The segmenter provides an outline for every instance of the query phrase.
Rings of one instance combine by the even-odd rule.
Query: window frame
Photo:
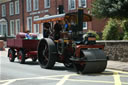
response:
[[[14,20],[10,20],[10,36],[15,36],[15,31],[14,33],[15,27],[15,25]],[[13,23],[13,24],[12,25],[12,23]],[[13,27],[14,27],[14,28],[13,29]]]
[[[81,0],[79,0],[79,7],[81,7],[86,8],[87,6],[87,0],[85,0],[85,6],[82,6]]]
[[[44,8],[50,8],[50,2],[51,0],[44,0]],[[49,6],[47,5],[48,1],[49,1]]]
[[[16,19],[15,21],[16,33],[17,35],[19,33],[21,29],[20,28],[20,19]],[[19,25],[18,27],[18,23],[19,21]],[[19,30],[19,31],[18,32],[18,30]]]
[[[39,24],[34,24],[34,33],[39,33],[39,28]],[[34,20],[35,19],[39,18],[39,16],[34,16]],[[38,32],[36,32],[36,29],[38,29]],[[37,26],[38,28],[36,28]]]
[[[6,17],[6,5],[4,4],[3,3],[1,8],[2,10],[2,17]]]
[[[27,12],[31,12],[32,10],[32,1],[30,0],[26,0],[26,6]],[[29,4],[29,2],[30,2],[30,3]],[[30,7],[30,8],[29,9],[29,7]]]
[[[32,17],[27,17],[27,31],[28,29],[31,33],[32,31]],[[29,23],[29,19],[31,19],[31,27],[30,29]]]
[[[33,9],[34,11],[39,10],[39,0],[33,0]],[[37,4],[37,9],[36,7]],[[36,2],[37,2],[37,3],[36,4]]]
[[[87,30],[88,29],[87,26],[87,22],[83,22],[83,30]],[[84,24],[86,24],[86,27],[84,27]]]
[[[15,1],[15,14],[20,14],[20,11],[19,0]],[[17,5],[18,5],[18,6],[17,7]]]
[[[11,2],[9,4],[9,12],[10,16],[14,15],[14,4],[15,3]]]
[[[0,23],[0,35],[3,35],[3,30],[2,23]]]
[[[76,0],[73,0],[74,2],[74,8],[71,8],[71,4],[73,4],[71,2],[72,0],[68,0],[68,6],[69,10],[75,10],[76,8]]]

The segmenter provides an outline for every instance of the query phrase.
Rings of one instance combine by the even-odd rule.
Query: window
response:
[[[17,35],[20,31],[20,19],[16,19],[15,23],[16,25],[16,33]]]
[[[10,8],[9,12],[10,10],[10,15],[14,15],[14,7],[13,2],[10,2],[9,5],[9,10]]]
[[[2,6],[2,17],[5,17],[6,15],[6,7],[4,3]]]
[[[77,7],[75,7],[76,5],[76,1],[74,0],[68,0],[69,5],[67,6],[69,6],[69,10],[73,10]]]
[[[19,4],[19,0],[18,0],[16,1],[15,2],[15,14],[19,14],[20,12]]]
[[[14,20],[10,20],[10,36],[14,36]]]
[[[0,23],[0,35],[2,35],[2,25]]]
[[[3,35],[6,35],[4,34],[8,35],[7,32],[7,24],[3,24]]]
[[[31,33],[32,31],[32,17],[28,17],[27,20],[27,31],[28,29]]]
[[[85,9],[86,5],[86,0],[79,0],[79,7],[84,7]]]
[[[83,22],[83,29],[87,29],[87,22]]]
[[[27,2],[26,3],[27,7],[26,5],[27,9],[27,13],[28,12],[32,11],[31,2],[31,0],[26,0]]]
[[[45,0],[44,6],[46,7],[44,8],[50,8],[50,0]]]
[[[38,10],[39,8],[39,0],[33,0],[33,7],[34,5],[33,10]]]
[[[39,33],[39,24],[34,24],[34,33]],[[40,18],[39,17],[39,16],[35,16],[34,19]]]

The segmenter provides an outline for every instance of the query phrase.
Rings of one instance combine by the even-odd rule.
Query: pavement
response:
[[[111,69],[124,71],[128,72],[128,62],[124,62],[116,61],[109,60],[107,66],[108,69]]]
[[[116,70],[124,71],[128,72],[128,62],[124,62],[118,61],[108,60],[107,69],[111,69]],[[7,56],[8,48],[7,49],[6,47],[4,51],[0,51],[0,56]]]

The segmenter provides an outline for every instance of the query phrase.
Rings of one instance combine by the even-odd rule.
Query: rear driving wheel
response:
[[[18,54],[18,59],[21,64],[24,64],[25,62],[25,55],[24,50],[20,50]]]
[[[56,59],[56,48],[54,43],[51,39],[45,38],[46,39],[42,39],[39,44],[38,47],[38,59],[39,63],[42,68],[50,69],[54,66]]]
[[[15,53],[14,49],[9,49],[8,51],[8,55],[10,62],[14,62],[15,58]]]

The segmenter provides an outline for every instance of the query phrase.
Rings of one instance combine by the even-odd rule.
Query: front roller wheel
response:
[[[8,55],[10,62],[14,62],[15,58],[15,53],[14,49],[9,49],[8,51]]]
[[[74,67],[76,68],[77,72],[79,72],[83,74],[88,73],[99,73],[104,71],[107,65],[107,58],[103,51],[99,49],[90,49],[86,50],[81,50],[81,57],[83,54],[83,56],[80,61],[78,58],[78,61],[74,61],[73,64],[74,62]]]
[[[24,50],[20,50],[18,54],[18,59],[21,64],[24,64],[25,62],[25,55]]]
[[[38,48],[38,59],[39,63],[42,68],[50,69],[54,66],[56,59],[56,55],[57,51],[56,53],[56,48],[54,43],[53,40],[49,39],[50,38],[44,38],[46,39],[42,39],[39,43]]]

